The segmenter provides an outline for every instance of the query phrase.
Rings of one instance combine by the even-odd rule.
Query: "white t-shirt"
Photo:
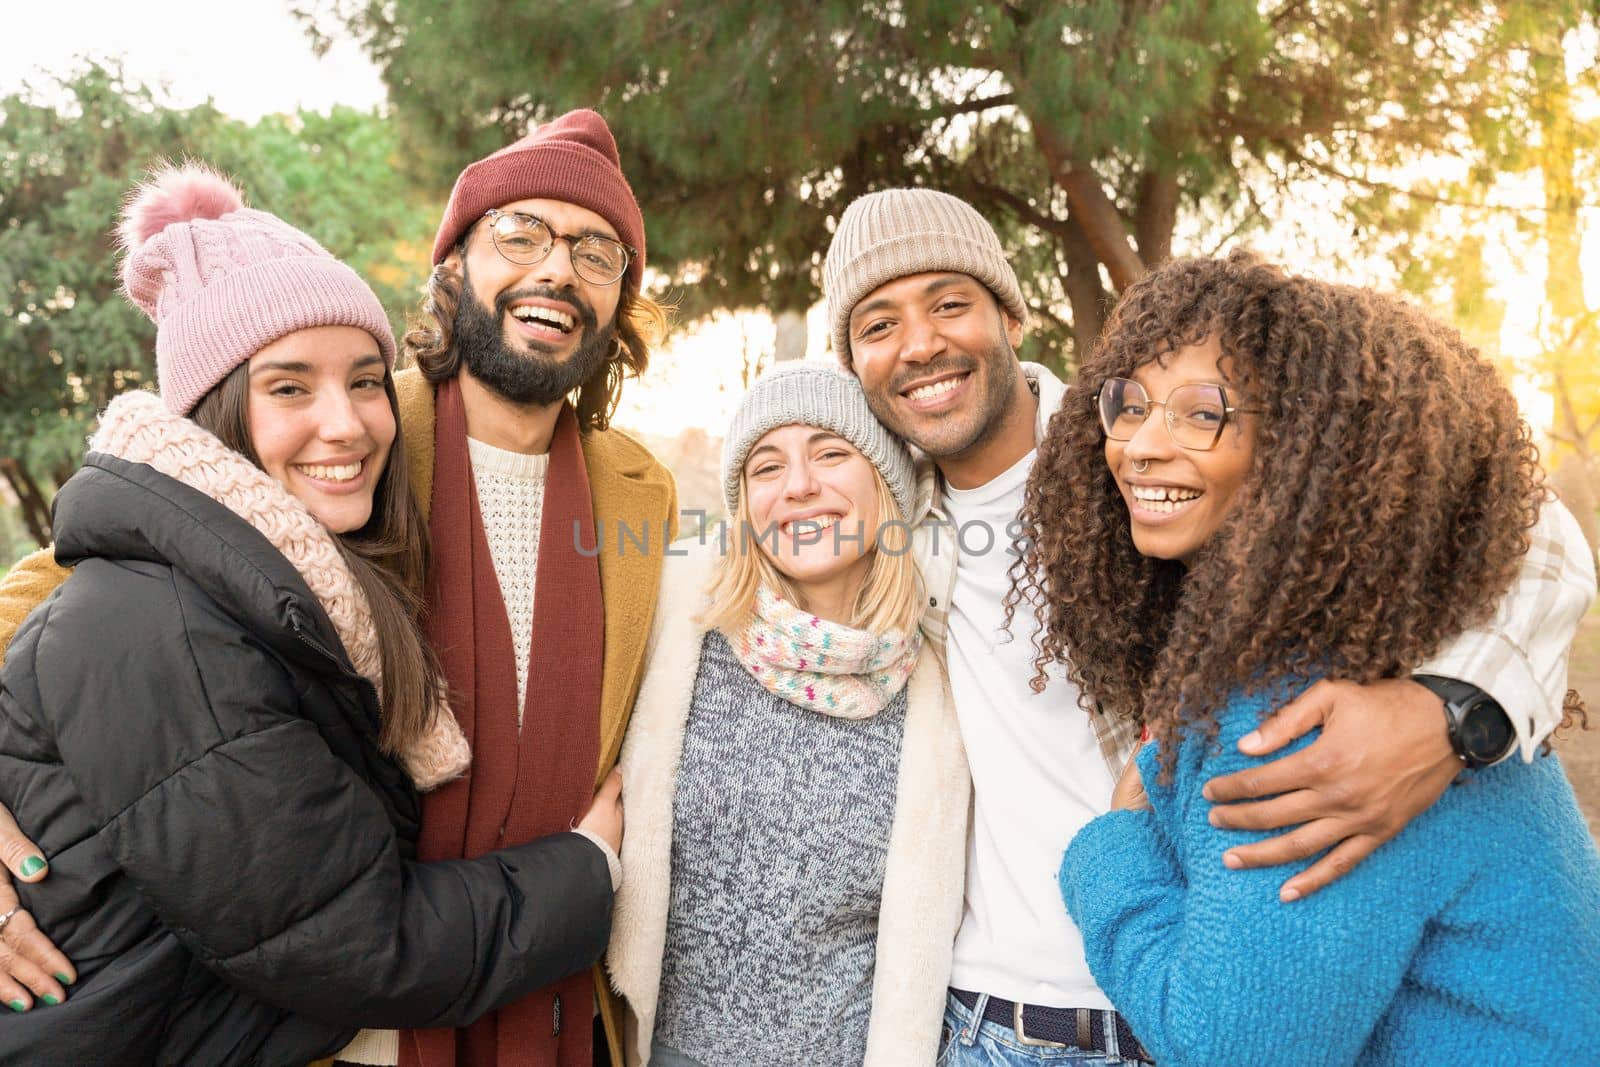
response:
[[[1077,707],[1078,690],[1057,666],[1043,695],[1031,691],[1034,621],[1031,605],[1019,605],[1009,636],[1004,630],[1003,599],[1010,588],[1011,544],[1034,451],[981,488],[962,490],[946,487],[942,506],[960,534],[957,570],[949,615],[948,665],[958,718],[973,779],[975,803],[968,847],[965,911],[955,946],[951,986],[1031,1004],[1067,1008],[1112,1008],[1090,974],[1081,938],[1062,901],[1056,878],[1063,854],[1077,830],[1109,808],[1114,781],[1101,754],[1088,713]]]

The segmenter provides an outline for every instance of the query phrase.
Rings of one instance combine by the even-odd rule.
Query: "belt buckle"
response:
[[[1054,1048],[1065,1048],[1072,1047],[1065,1043],[1043,1039],[1034,1038],[1027,1035],[1024,1026],[1024,1006],[1022,1002],[1013,1002],[1014,1022],[1014,1031],[1020,1044],[1031,1047]]]

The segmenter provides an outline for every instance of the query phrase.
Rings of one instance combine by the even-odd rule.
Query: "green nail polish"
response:
[[[57,981],[64,985],[71,985],[73,980],[66,975],[61,973],[57,973],[53,975]]]
[[[16,1013],[21,1013],[27,1011],[27,1004],[21,1000],[12,1000],[7,1002],[9,1007]]]
[[[46,863],[41,857],[35,856],[30,856],[21,864],[21,872],[24,877],[30,877],[45,867]]]
[[[54,1006],[60,1004],[60,999],[50,994],[45,994],[41,998],[46,1005]]]

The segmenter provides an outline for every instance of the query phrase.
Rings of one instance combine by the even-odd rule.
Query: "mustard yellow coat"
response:
[[[590,486],[593,515],[601,549],[598,556],[603,603],[604,640],[600,719],[600,757],[596,772],[596,787],[615,764],[641,679],[646,643],[652,625],[663,561],[664,529],[676,533],[677,501],[673,475],[641,443],[624,432],[610,429],[583,433],[582,444]],[[430,510],[435,450],[433,387],[413,368],[395,373],[401,424],[414,489],[425,514]],[[52,549],[46,548],[25,557],[0,581],[0,659],[19,625],[71,572],[55,562]],[[613,1063],[622,1063],[620,1009],[598,965],[594,970],[596,990]],[[619,543],[619,528],[625,524],[634,538],[648,536],[647,550],[628,538]]]

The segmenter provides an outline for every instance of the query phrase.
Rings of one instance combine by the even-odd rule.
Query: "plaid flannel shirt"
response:
[[[1595,599],[1596,581],[1593,557],[1572,514],[1557,500],[1543,506],[1519,574],[1487,624],[1459,635],[1419,668],[1419,672],[1466,681],[1485,691],[1502,705],[1516,730],[1522,757],[1531,761],[1537,748],[1559,722],[1567,683],[1567,657],[1579,622]],[[945,656],[950,600],[954,589],[959,548],[956,529],[940,506],[944,483],[933,461],[916,450],[917,480],[913,543],[928,598],[921,621],[924,635],[941,657]],[[1091,715],[1101,754],[1114,778],[1120,774],[1141,732],[1136,723],[1095,711]],[[1021,363],[1026,382],[1039,400],[1034,441],[1042,440],[1049,420],[1064,398],[1067,386],[1040,364]]]
[[[1597,588],[1594,559],[1575,518],[1560,501],[1550,500],[1542,507],[1537,524],[1529,531],[1530,546],[1511,588],[1503,597],[1490,621],[1459,635],[1418,668],[1420,672],[1467,681],[1491,695],[1506,711],[1516,731],[1523,760],[1531,760],[1540,744],[1558,724],[1567,687],[1568,657],[1580,621],[1593,602]]]

